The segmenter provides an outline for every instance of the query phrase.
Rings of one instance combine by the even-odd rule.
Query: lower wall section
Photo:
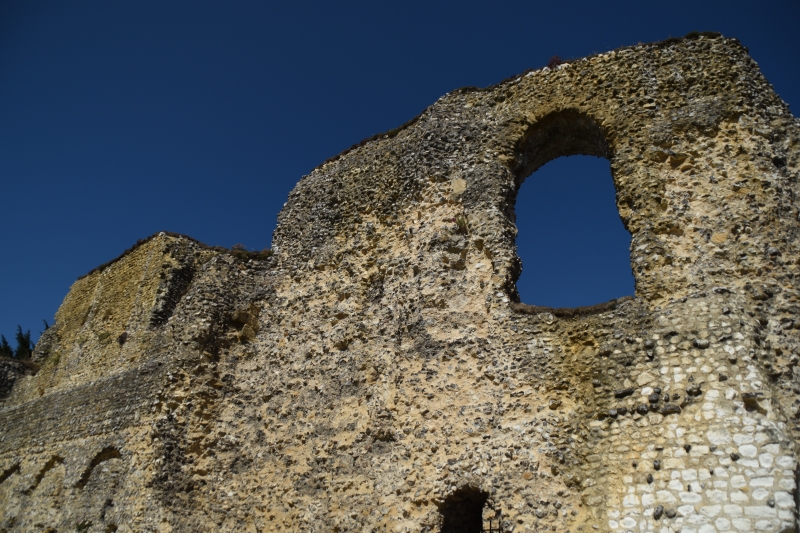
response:
[[[96,382],[48,395],[24,404],[0,408],[3,432],[0,436],[0,455],[4,456],[31,445],[49,445],[53,443],[120,431],[150,410],[150,403],[156,400],[156,391],[165,368],[165,362],[151,361],[135,369]]]
[[[9,395],[14,385],[19,378],[33,373],[34,369],[31,365],[16,360],[0,359],[0,402]]]
[[[161,361],[152,361],[137,368],[98,382],[55,393],[27,403],[1,409],[2,431],[0,438],[0,527],[0,531],[115,531],[123,523],[131,524],[131,517],[137,507],[147,504],[142,495],[146,480],[153,476],[147,465],[152,463],[152,451],[143,446],[149,433],[151,409],[155,409],[159,398],[158,389],[167,364]]]

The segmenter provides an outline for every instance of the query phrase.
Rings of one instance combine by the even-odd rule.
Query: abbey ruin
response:
[[[181,236],[161,232],[75,282],[33,355],[39,370],[3,363],[0,379],[0,532],[467,532],[788,532],[797,530],[797,460],[800,435],[800,334],[798,165],[800,126],[738,41],[711,34],[697,35],[627,48],[525,73],[487,89],[459,89],[440,98],[413,122],[350,149],[302,178],[280,213],[270,259],[241,258]],[[522,269],[515,249],[515,197],[521,182],[553,158],[584,153],[610,159],[620,217],[631,234],[631,264],[636,280],[636,296],[588,309],[556,310],[519,303],[515,283]]]

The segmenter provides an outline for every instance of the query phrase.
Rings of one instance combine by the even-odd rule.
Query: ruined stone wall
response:
[[[365,143],[320,166],[297,184],[279,218],[272,259],[246,261],[173,235],[156,235],[117,262],[76,282],[35,354],[39,373],[19,378],[0,409],[0,531],[428,531],[476,531],[480,523],[507,531],[795,531],[800,393],[798,327],[798,124],[739,42],[714,35],[697,36],[623,49],[520,75],[487,90],[463,89],[443,96],[409,126]],[[522,268],[515,251],[514,203],[519,184],[548,160],[578,153],[609,158],[621,217],[632,237],[631,262],[637,295],[590,312],[573,314],[520,305],[514,284]]]

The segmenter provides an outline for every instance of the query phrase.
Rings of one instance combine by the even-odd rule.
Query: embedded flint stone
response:
[[[659,409],[660,414],[664,415],[677,414],[681,412],[681,408],[677,405],[673,404],[665,404]]]
[[[700,349],[704,349],[708,348],[710,343],[707,339],[695,339],[693,342],[693,346]]]
[[[686,393],[690,396],[699,396],[702,394],[702,390],[699,384],[695,384],[686,388]]]
[[[758,403],[760,399],[762,399],[764,395],[763,392],[757,391],[755,392],[748,392],[742,393],[741,397],[745,405],[749,407],[754,408],[758,407]]]

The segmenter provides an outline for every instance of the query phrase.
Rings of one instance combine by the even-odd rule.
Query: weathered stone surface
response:
[[[9,359],[0,359],[0,400],[9,395],[18,378],[34,373],[36,369],[35,365],[30,364],[25,361]]]
[[[161,233],[75,283],[34,355],[38,373],[18,378],[0,407],[0,531],[454,531],[481,519],[505,531],[787,531],[794,527],[800,381],[798,366],[798,157],[799,125],[738,42],[709,34],[628,48],[521,75],[486,90],[461,89],[441,98],[408,126],[361,144],[300,180],[279,217],[273,258],[250,261],[182,237]],[[632,236],[631,257],[637,296],[593,308],[566,310],[520,305],[514,284],[522,268],[515,252],[514,201],[521,181],[550,159],[577,153],[609,158],[621,216]]]

